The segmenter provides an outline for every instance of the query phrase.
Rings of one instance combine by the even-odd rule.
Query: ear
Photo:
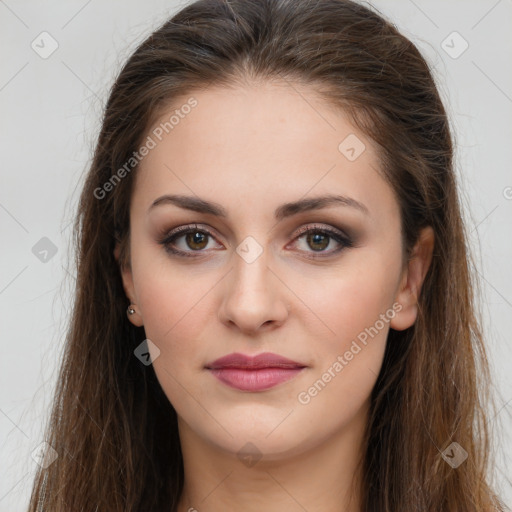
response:
[[[144,326],[140,310],[138,307],[136,297],[131,267],[130,262],[126,265],[122,265],[120,261],[120,243],[117,241],[114,250],[114,256],[119,266],[125,293],[132,306],[135,310],[134,314],[128,316],[129,321],[134,325],[138,327]]]
[[[389,322],[392,329],[399,330],[404,330],[410,327],[415,323],[418,312],[418,299],[424,279],[431,264],[435,239],[434,232],[430,225],[421,231],[417,242],[413,249],[411,256],[407,265],[402,274],[401,282],[396,296],[394,301],[401,305],[402,309],[396,313],[395,317]]]

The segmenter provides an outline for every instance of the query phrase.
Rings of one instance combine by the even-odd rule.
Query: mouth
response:
[[[306,368],[306,365],[272,353],[263,353],[256,356],[250,356],[238,353],[234,353],[216,360],[204,366],[219,380],[230,387],[243,391],[248,391],[252,392],[263,391],[270,389],[293,378]]]

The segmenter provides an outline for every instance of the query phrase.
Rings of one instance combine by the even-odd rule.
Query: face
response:
[[[372,143],[342,114],[306,87],[264,83],[231,89],[214,87],[179,99],[148,133],[156,144],[143,159],[137,171],[130,212],[130,266],[122,269],[125,290],[137,312],[129,318],[136,325],[142,325],[153,347],[154,369],[164,392],[178,413],[180,432],[189,431],[200,440],[235,454],[249,441],[270,459],[296,455],[363,424],[370,396],[381,366],[389,328],[408,328],[416,318],[414,295],[424,275],[423,266],[412,271],[403,265],[399,207],[392,190],[379,173],[379,161]],[[177,108],[182,113],[167,135],[161,128]],[[234,353],[248,356],[227,366],[213,362]],[[259,366],[250,367],[251,357],[264,353]],[[193,108],[180,108],[192,95],[197,103]]]

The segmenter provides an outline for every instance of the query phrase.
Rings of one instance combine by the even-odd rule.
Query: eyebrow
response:
[[[308,211],[317,210],[336,205],[354,208],[360,211],[366,215],[369,215],[369,210],[364,204],[350,197],[338,195],[324,195],[285,203],[277,208],[274,213],[275,219],[279,221],[299,213]],[[219,204],[202,199],[198,197],[181,195],[163,195],[155,200],[148,209],[148,213],[154,208],[161,205],[172,204],[181,208],[201,213],[214,215],[220,217],[228,217],[227,210]]]

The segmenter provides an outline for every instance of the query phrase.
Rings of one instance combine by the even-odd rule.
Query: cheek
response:
[[[368,398],[381,367],[391,320],[395,315],[393,304],[396,283],[400,270],[397,264],[370,256],[346,266],[346,270],[340,269],[329,279],[323,280],[320,286],[308,282],[301,291],[314,313],[328,329],[321,329],[326,333],[320,342],[315,341],[315,369],[309,383],[316,388],[311,390],[310,399],[322,392],[323,398],[315,399],[318,405],[328,400],[334,407],[341,396],[346,406],[350,404],[355,408]],[[307,387],[302,389],[309,395]]]
[[[385,314],[392,306],[399,274],[399,266],[378,258],[366,257],[361,253],[341,268],[337,269],[327,278],[317,281],[313,280],[303,281],[301,286],[300,295],[307,298],[307,304],[315,315],[328,327],[326,340],[328,349],[338,349],[376,323],[381,314]]]
[[[385,292],[372,280],[342,281],[325,286],[322,293],[317,295],[314,303],[319,305],[318,314],[333,333],[323,338],[321,342],[315,344],[315,366],[302,384],[295,397],[295,401],[308,421],[316,422],[315,418],[322,418],[321,430],[329,431],[343,425],[356,415],[367,404],[381,368],[385,351],[390,319],[394,313],[390,303],[390,294]],[[330,298],[321,302],[322,296]]]
[[[152,247],[151,242],[142,236],[138,236],[142,241],[137,247],[135,243],[132,252],[132,265],[134,284],[139,308],[142,314],[147,337],[162,341],[175,330],[182,320],[186,322],[191,329],[195,326],[188,317],[200,297],[211,285],[208,281],[208,275],[193,277],[189,269],[182,269],[171,261],[170,257],[166,255],[164,249],[159,247]]]
[[[181,382],[185,383],[190,375],[201,369],[205,361],[204,347],[200,344],[205,337],[205,331],[211,325],[213,316],[209,294],[213,292],[219,277],[213,272],[200,273],[191,269],[181,269],[167,261],[155,263],[156,258],[152,256],[153,263],[145,264],[145,258],[133,258],[134,264],[133,269],[139,305],[143,318],[146,337],[158,346],[161,355],[154,362],[155,371],[169,398],[174,402],[172,395],[177,393],[176,384],[170,376],[176,377]]]
[[[177,411],[181,413],[195,409],[196,403],[186,391],[195,389],[194,378],[201,369],[202,362],[200,341],[204,322],[208,316],[203,317],[201,296],[202,298],[210,287],[199,279],[199,283],[173,272],[172,277],[161,275],[155,279],[155,273],[148,273],[144,278],[144,284],[140,289],[139,298],[143,314],[146,337],[156,344],[160,350],[159,357],[153,360],[153,366],[158,380],[169,401]]]

